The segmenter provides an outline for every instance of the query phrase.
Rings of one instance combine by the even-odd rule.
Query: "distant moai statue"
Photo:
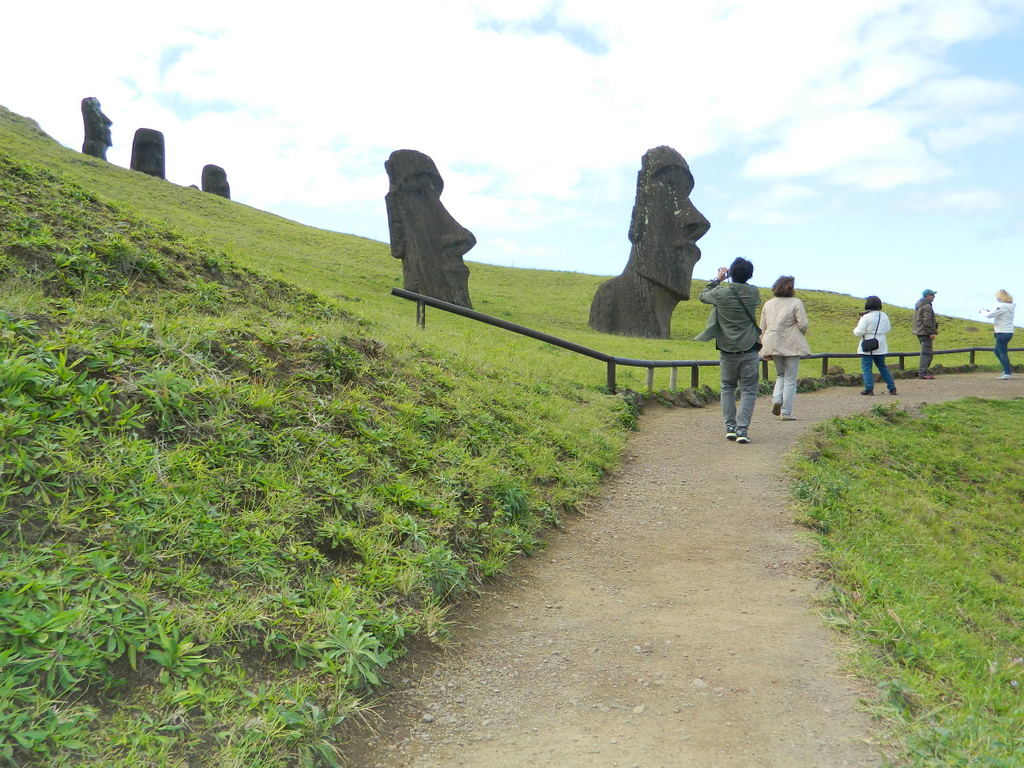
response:
[[[203,167],[201,178],[202,190],[225,198],[230,199],[230,187],[227,180],[225,170],[217,165],[209,164]]]
[[[443,187],[443,181],[432,159],[424,153],[405,149],[394,151],[384,165],[389,179],[389,190],[385,197],[392,256],[403,261],[404,288],[471,309],[468,285],[469,270],[461,257],[477,244],[475,236],[456,221],[439,200]]]
[[[161,179],[165,179],[165,156],[164,135],[159,130],[144,128],[139,128],[134,136],[130,166],[131,170],[139,171]]]
[[[100,102],[94,96],[82,99],[81,108],[84,124],[84,141],[82,149],[82,153],[105,160],[108,147],[112,146],[111,132],[110,127],[113,123],[101,110]]]
[[[693,267],[701,255],[695,242],[709,230],[709,223],[688,198],[695,184],[687,163],[677,151],[665,145],[648,150],[644,155],[638,177],[636,195],[628,237],[632,245],[628,262],[622,274],[600,285],[592,301],[589,324],[594,330],[621,335],[654,338],[669,338],[672,314],[679,300],[689,300]]]

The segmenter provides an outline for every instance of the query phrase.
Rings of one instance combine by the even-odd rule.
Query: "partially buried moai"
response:
[[[100,102],[94,96],[82,99],[81,108],[84,124],[84,141],[81,153],[106,160],[106,151],[112,144],[110,127],[113,122],[101,111]]]
[[[131,170],[139,171],[161,179],[165,179],[165,153],[164,138],[163,133],[155,129],[141,128],[135,132],[133,143],[130,166]]]
[[[202,190],[225,198],[230,199],[230,187],[227,180],[225,170],[217,165],[209,164],[203,167],[201,178]]]
[[[629,232],[631,251],[624,273],[600,285],[591,304],[589,325],[596,330],[621,335],[654,338],[669,338],[673,311],[679,301],[689,299],[693,267],[702,255],[695,242],[708,231],[710,224],[689,200],[695,182],[684,158],[671,147],[661,146],[649,150],[644,154],[638,175],[636,195]]]
[[[473,233],[461,226],[444,207],[439,198],[444,185],[436,166],[430,157],[418,151],[402,149],[394,151],[384,165],[390,182],[385,199],[389,226],[392,256],[402,260],[405,289],[471,309],[468,285],[469,270],[461,257],[477,244]]]

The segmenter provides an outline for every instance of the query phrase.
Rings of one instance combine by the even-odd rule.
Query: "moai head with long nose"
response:
[[[384,165],[389,179],[389,190],[385,197],[390,235],[392,256],[402,260],[405,289],[469,308],[471,304],[468,289],[469,270],[461,257],[477,244],[474,235],[459,224],[445,208],[439,199],[444,185],[436,166],[430,156],[414,150],[395,150]]]
[[[84,124],[84,141],[82,149],[82,153],[105,160],[107,150],[112,144],[110,127],[113,123],[101,110],[99,101],[94,96],[82,99],[81,108]]]

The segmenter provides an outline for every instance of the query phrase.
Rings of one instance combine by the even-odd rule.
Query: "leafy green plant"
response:
[[[321,652],[317,664],[318,668],[333,676],[342,688],[362,689],[379,685],[381,681],[380,673],[392,659],[392,655],[383,649],[381,642],[366,630],[363,622],[344,617],[334,617],[333,626],[324,639],[314,644],[314,648]]]

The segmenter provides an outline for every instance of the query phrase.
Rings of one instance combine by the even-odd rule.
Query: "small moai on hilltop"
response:
[[[134,136],[130,166],[131,170],[139,171],[161,179],[165,179],[165,156],[164,135],[156,129],[141,128],[136,131]]]
[[[225,170],[217,165],[209,164],[204,166],[201,177],[202,190],[225,198],[230,199],[230,187],[227,179]]]
[[[628,262],[622,274],[600,285],[592,301],[589,324],[594,330],[621,335],[654,338],[669,338],[672,314],[679,300],[689,300],[693,267],[702,255],[695,242],[708,231],[710,224],[689,200],[695,182],[685,159],[672,147],[660,146],[649,150],[644,154],[638,175],[636,195],[629,232],[629,240],[632,245]]]
[[[106,151],[112,144],[110,127],[113,122],[101,111],[100,102],[94,96],[82,99],[81,108],[84,124],[84,141],[81,153],[106,160]]]
[[[477,244],[475,236],[456,221],[439,200],[444,184],[433,160],[423,152],[404,150],[395,150],[384,164],[390,184],[385,198],[392,256],[402,260],[405,289],[471,309],[468,285],[469,270],[461,257]]]

